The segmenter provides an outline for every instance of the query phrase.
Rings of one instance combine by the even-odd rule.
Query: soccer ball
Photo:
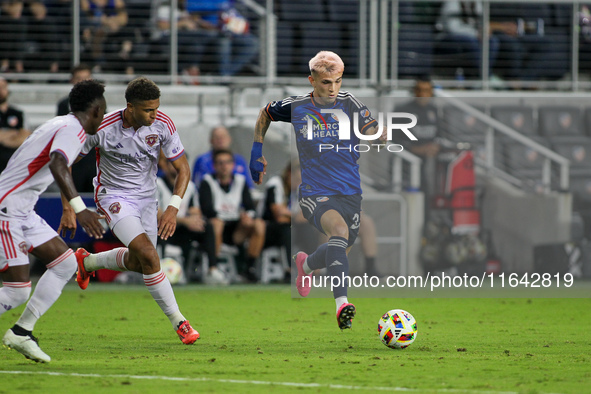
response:
[[[409,313],[400,309],[395,309],[387,312],[378,320],[378,333],[383,344],[390,348],[397,349],[403,349],[409,346],[415,341],[417,334],[417,324],[415,318]]]
[[[185,280],[184,277],[184,273],[181,264],[174,259],[170,258],[165,258],[161,260],[161,269],[165,274],[171,284],[176,284],[181,283]]]

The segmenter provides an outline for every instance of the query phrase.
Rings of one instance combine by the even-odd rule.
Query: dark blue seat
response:
[[[582,135],[581,137],[569,137],[555,138],[553,141],[553,149],[562,156],[570,160],[570,174],[571,178],[576,177],[591,177],[591,139]]]
[[[320,51],[325,50],[333,51],[339,54],[342,49],[342,32],[338,23],[330,22],[308,22],[299,24],[301,37],[300,41],[298,67],[299,72],[305,73],[309,72],[309,68],[308,61]]]
[[[326,3],[328,18],[328,20],[332,22],[345,23],[358,23],[359,7],[359,0],[327,0]]]
[[[491,116],[495,119],[507,126],[525,135],[530,136],[537,135],[537,127],[534,120],[534,112],[533,108],[529,106],[514,105],[508,106],[495,106],[491,108]]]
[[[540,106],[538,109],[538,119],[540,135],[553,139],[554,137],[575,136],[584,136],[582,116],[580,108],[575,106],[559,106],[553,105],[551,106]]]
[[[297,72],[294,66],[295,60],[296,26],[295,22],[282,21],[278,21],[277,26],[277,71],[278,75],[289,75],[296,74]]]
[[[330,22],[338,23],[340,27],[342,38],[341,47],[338,52],[345,64],[345,75],[350,76],[357,77],[358,73],[359,59],[359,0],[327,0],[326,5],[327,15]]]
[[[327,20],[322,0],[300,0],[296,1],[290,0],[277,0],[279,19],[283,21],[300,22],[309,21],[307,22],[316,21],[325,21]]]

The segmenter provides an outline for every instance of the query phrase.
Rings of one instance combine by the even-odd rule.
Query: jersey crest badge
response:
[[[28,253],[28,251],[26,243],[24,241],[20,243],[19,246],[20,251],[25,255],[29,254]]]
[[[114,202],[116,203],[112,203],[109,207],[109,211],[113,214],[117,214],[120,212],[121,206],[119,202]]]
[[[158,135],[154,134],[151,134],[147,136],[146,135],[145,140],[148,146],[153,147],[156,143],[158,139]]]

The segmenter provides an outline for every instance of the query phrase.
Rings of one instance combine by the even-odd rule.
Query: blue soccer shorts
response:
[[[349,229],[348,246],[352,246],[358,235],[360,220],[361,206],[362,196],[358,194],[350,195],[311,196],[300,198],[299,202],[304,218],[321,232],[326,234],[321,225],[321,218],[328,210],[335,210],[343,217]]]

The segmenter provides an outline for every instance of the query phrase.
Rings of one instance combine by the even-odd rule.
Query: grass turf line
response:
[[[291,299],[289,286],[209,288],[200,286],[175,287],[181,310],[203,337],[193,346],[183,346],[144,286],[93,285],[83,292],[70,283],[61,297],[34,329],[41,346],[52,358],[51,364],[34,364],[14,351],[0,350],[0,371],[52,371],[64,373],[182,377],[208,380],[200,381],[137,380],[123,377],[92,378],[65,376],[25,376],[1,374],[2,390],[25,389],[29,392],[58,393],[83,391],[88,392],[151,392],[235,391],[246,392],[307,390],[303,387],[255,385],[247,381],[310,383],[321,385],[307,388],[316,392],[332,391],[330,384],[360,387],[401,387],[422,390],[455,390],[580,393],[591,387],[591,339],[588,335],[591,305],[590,299],[354,299],[358,312],[351,330],[341,332],[337,327],[333,302],[328,299]],[[377,321],[384,312],[396,308],[406,309],[417,318],[419,333],[414,345],[398,352],[384,347],[377,336]],[[23,311],[21,307],[3,314],[1,330],[7,330]],[[246,381],[238,383],[223,381],[228,379]]]

